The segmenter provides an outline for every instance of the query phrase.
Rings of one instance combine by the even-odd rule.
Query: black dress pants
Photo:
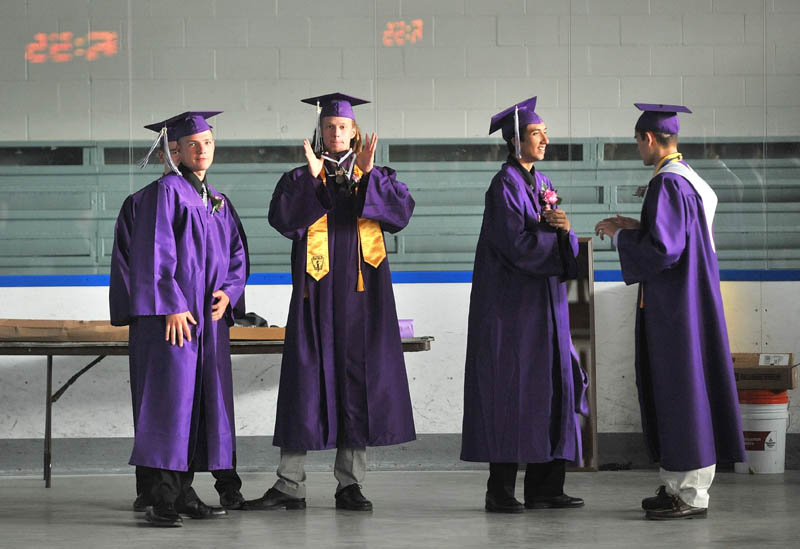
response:
[[[553,497],[563,494],[563,489],[565,478],[566,460],[555,460],[545,463],[527,463],[524,484],[524,493],[525,501],[531,501],[537,497]],[[487,491],[497,498],[514,498],[516,479],[518,468],[518,463],[490,463],[490,473],[487,485]]]
[[[240,490],[242,485],[242,481],[236,470],[236,454],[234,451],[233,458],[233,469],[228,469],[211,471],[211,473],[216,480],[214,487],[220,495],[230,492]],[[150,493],[150,478],[153,471],[158,471],[160,470],[136,465],[136,491],[137,495]]]
[[[146,467],[137,467],[143,474],[146,480],[146,488],[149,494],[149,501],[153,506],[158,507],[165,505],[174,505],[178,503],[186,503],[198,499],[196,494],[191,486],[194,475],[194,471],[176,471]]]

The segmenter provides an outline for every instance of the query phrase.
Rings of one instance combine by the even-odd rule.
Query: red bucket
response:
[[[752,389],[750,390],[738,390],[738,399],[741,404],[785,404],[789,402],[787,391],[778,391],[768,390]]]

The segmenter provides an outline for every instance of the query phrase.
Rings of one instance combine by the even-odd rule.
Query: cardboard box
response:
[[[117,327],[110,325],[109,321],[53,320],[19,319],[0,319],[0,341],[61,342],[112,342],[128,340],[128,326]],[[231,340],[283,340],[285,335],[285,327],[232,327],[230,333]]]
[[[793,361],[792,353],[732,353],[733,363],[737,389],[757,389],[788,390],[796,388],[798,383],[798,371],[797,366]]]
[[[230,328],[230,340],[283,340],[285,337],[285,327],[251,327],[235,326]]]
[[[128,327],[114,327],[107,321],[55,320],[20,319],[0,319],[0,340],[5,341],[60,342],[69,342],[80,341],[85,342],[128,341]]]

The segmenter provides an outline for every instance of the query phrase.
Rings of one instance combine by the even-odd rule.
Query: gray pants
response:
[[[280,462],[277,471],[278,479],[273,487],[281,492],[293,497],[304,498],[306,494],[306,475],[304,466],[307,452],[303,450],[292,450],[281,448]],[[334,475],[338,482],[337,492],[350,485],[362,483],[366,473],[366,448],[361,446],[356,448],[337,448],[334,469]]]

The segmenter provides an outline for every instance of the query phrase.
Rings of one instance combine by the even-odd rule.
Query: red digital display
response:
[[[422,19],[415,19],[408,23],[404,20],[398,21],[390,21],[386,23],[386,27],[383,32],[382,42],[384,46],[390,47],[395,46],[403,46],[407,44],[413,44],[423,39],[423,30],[424,24]]]
[[[38,33],[34,35],[34,41],[27,44],[25,52],[25,59],[32,63],[40,64],[48,61],[56,63],[62,63],[71,61],[77,58],[84,58],[88,61],[94,61],[101,56],[110,57],[118,54],[118,33],[110,31],[93,31],[84,36],[77,37],[71,32]]]

